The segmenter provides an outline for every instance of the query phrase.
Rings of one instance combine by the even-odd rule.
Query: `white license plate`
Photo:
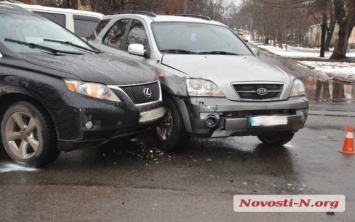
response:
[[[273,126],[286,125],[288,121],[287,117],[285,116],[258,116],[256,117],[251,117],[249,118],[250,126],[254,127],[261,126]]]

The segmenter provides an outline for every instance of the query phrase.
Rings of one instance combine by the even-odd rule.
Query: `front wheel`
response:
[[[293,137],[294,135],[295,134],[290,131],[281,131],[279,132],[263,134],[257,136],[259,140],[265,144],[270,145],[281,146],[289,142]]]
[[[60,153],[57,149],[56,144],[56,137],[55,132],[53,129],[52,121],[47,113],[42,107],[30,102],[21,101],[14,104],[7,109],[1,122],[1,138],[6,151],[13,160],[22,165],[32,167],[41,167],[57,159]]]
[[[165,107],[167,108],[167,112],[160,122],[160,123],[156,128],[156,137],[158,144],[164,150],[171,151],[175,151],[182,150],[187,144],[189,140],[190,136],[186,131],[184,124],[177,106],[171,97],[164,97],[163,99]]]

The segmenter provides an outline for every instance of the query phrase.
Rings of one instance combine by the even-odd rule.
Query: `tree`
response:
[[[245,0],[242,5],[238,13],[239,15],[234,17],[242,19],[245,23],[239,26],[243,27],[248,26],[249,31],[258,30],[258,35],[262,37],[272,39],[274,43],[278,42],[279,47],[283,47],[283,45],[289,41],[298,41],[300,42],[305,32],[307,23],[306,11],[300,0]]]
[[[346,53],[348,40],[350,36],[352,30],[355,25],[355,1],[353,0],[333,0],[334,7],[335,11],[335,17],[338,24],[339,25],[339,29],[338,40],[336,44],[333,52],[330,58],[331,59],[342,59],[346,58]]]
[[[329,25],[327,29],[327,34],[325,44],[325,51],[329,51],[331,42],[335,28],[336,22],[334,10],[333,4],[329,4],[328,12],[329,14]]]

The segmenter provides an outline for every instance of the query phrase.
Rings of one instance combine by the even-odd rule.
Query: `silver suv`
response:
[[[290,141],[298,130],[304,127],[308,111],[308,101],[305,97],[305,88],[301,81],[274,66],[261,61],[258,57],[256,51],[250,48],[229,28],[223,24],[205,17],[186,15],[170,16],[139,12],[131,12],[117,15],[105,16],[90,38],[89,43],[98,49],[134,59],[145,63],[155,70],[161,82],[164,96],[163,100],[169,111],[160,125],[156,129],[156,136],[162,147],[167,150],[178,150],[186,145],[191,135],[210,138],[251,135],[256,136],[265,144],[274,145],[282,145]]]

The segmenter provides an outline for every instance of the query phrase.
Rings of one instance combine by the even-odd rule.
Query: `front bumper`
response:
[[[162,105],[161,101],[152,102],[146,105],[142,104],[137,106],[123,102],[119,103],[91,98],[72,92],[67,92],[50,105],[50,112],[53,118],[56,127],[58,144],[58,150],[68,151],[91,144],[99,144],[105,141],[121,137],[137,134],[148,129],[153,126],[156,121],[165,115],[166,110]]]
[[[223,137],[241,135],[257,135],[265,132],[282,131],[288,130],[296,133],[299,129],[303,128],[308,114],[308,100],[304,97],[292,97],[284,101],[260,102],[243,102],[233,101],[223,98],[210,98],[192,97],[190,98],[185,98],[184,102],[188,111],[188,116],[185,116],[185,121],[188,117],[191,126],[186,128],[188,132],[199,136],[208,137]],[[279,123],[275,122],[267,125],[253,126],[251,123],[251,117],[269,117],[271,116],[284,119],[286,122]]]

